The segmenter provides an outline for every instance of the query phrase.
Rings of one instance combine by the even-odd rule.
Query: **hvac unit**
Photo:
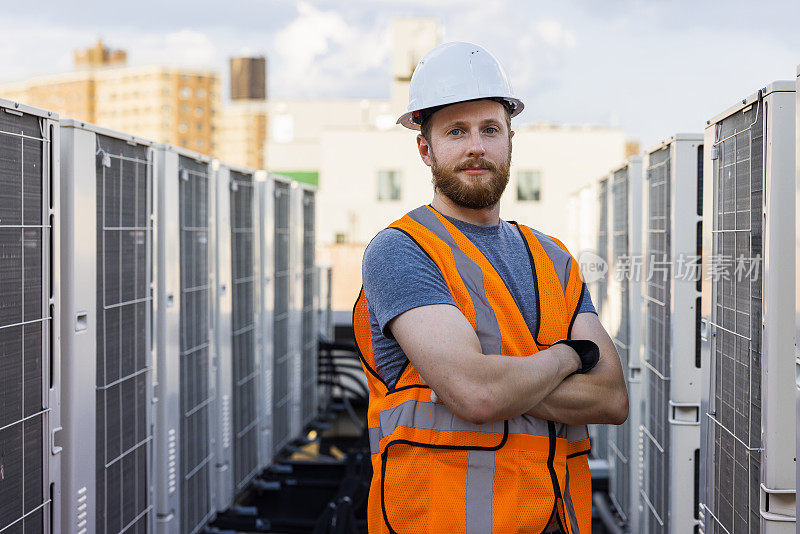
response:
[[[294,364],[294,344],[292,340],[291,313],[291,300],[297,291],[292,283],[294,274],[291,241],[292,236],[291,197],[292,179],[277,175],[269,175],[260,187],[262,206],[271,208],[269,217],[265,217],[262,227],[264,237],[265,253],[261,263],[265,273],[264,286],[272,285],[262,295],[262,310],[264,314],[265,328],[269,328],[271,341],[268,348],[271,352],[267,357],[270,363],[271,378],[268,382],[268,401],[271,408],[271,455],[277,455],[291,440],[294,435],[292,424],[292,408],[296,394],[292,384]]]
[[[64,446],[61,532],[69,533],[151,532],[154,528],[152,331],[153,283],[152,241],[153,237],[152,156],[150,142],[71,120],[61,121],[62,231],[63,315],[68,318],[62,322],[62,418]]]
[[[213,347],[211,331],[213,273],[212,266],[213,250],[210,246],[213,215],[213,187],[210,158],[178,147],[159,145],[154,150],[156,197],[156,251],[158,280],[156,295],[156,387],[158,415],[156,437],[157,495],[156,506],[158,530],[165,533],[194,533],[203,528],[214,514],[214,471],[215,385],[213,379]]]
[[[254,171],[223,165],[217,165],[217,195],[216,208],[217,214],[218,308],[218,318],[216,335],[219,357],[217,376],[217,387],[220,411],[219,423],[222,429],[222,456],[219,463],[222,476],[229,470],[225,483],[230,479],[233,491],[221,497],[228,504],[235,493],[242,489],[259,470],[259,421],[264,409],[259,393],[260,383],[260,360],[257,356],[258,328],[256,309],[259,288],[257,267],[258,247],[255,225],[257,220]]]
[[[703,137],[699,134],[679,134],[650,150],[647,159],[644,188],[644,257],[642,277],[644,281],[644,302],[642,363],[643,367],[643,392],[640,434],[642,454],[640,500],[642,504],[639,533],[691,533],[698,523],[701,374],[700,344],[701,220]]]
[[[317,287],[316,292],[319,297],[319,301],[317,313],[317,336],[320,338],[330,342],[334,341],[334,329],[332,309],[332,267],[329,265],[319,265],[317,268]]]
[[[60,513],[58,502],[61,489],[60,450],[52,440],[60,428],[59,400],[60,394],[59,335],[59,220],[59,141],[58,118],[56,114],[0,99],[0,532],[57,532]]]
[[[701,518],[705,533],[795,532],[795,413],[789,408],[795,402],[794,308],[791,297],[795,292],[794,254],[789,243],[794,242],[795,195],[795,83],[775,82],[709,121],[705,131],[705,165],[704,194],[702,314],[706,324],[703,348],[709,369],[704,374],[701,426],[701,461],[702,469]]]
[[[272,462],[273,450],[273,387],[274,363],[273,359],[274,339],[274,323],[275,275],[274,271],[275,259],[274,249],[275,245],[275,194],[273,178],[263,171],[256,171],[256,194],[258,221],[256,232],[260,253],[258,257],[258,270],[260,281],[257,304],[260,338],[257,354],[259,359],[260,374],[259,398],[265,407],[263,415],[260,419],[258,456],[260,465],[267,465]]]
[[[292,224],[296,230],[292,237],[292,250],[294,273],[294,291],[291,296],[292,336],[296,355],[293,382],[298,394],[295,400],[293,420],[300,426],[295,428],[295,435],[299,435],[317,415],[318,404],[317,379],[317,348],[318,342],[316,322],[316,313],[318,305],[318,298],[316,293],[315,228],[316,188],[296,182],[292,186]]]
[[[628,420],[622,425],[609,427],[609,495],[619,514],[629,526],[638,525],[639,509],[639,463],[638,438],[641,394],[640,365],[641,321],[642,312],[641,275],[637,267],[642,257],[641,243],[642,213],[642,164],[640,156],[633,156],[623,165],[609,174],[609,261],[607,301],[602,305],[605,325],[614,342],[620,357],[629,395],[630,410]]]
[[[796,122],[796,142],[797,146],[796,155],[795,200],[795,267],[796,271],[795,306],[795,359],[796,365],[795,369],[796,391],[796,419],[800,422],[800,281],[800,234],[800,188],[800,118]],[[800,98],[800,65],[797,69],[798,76],[796,86],[796,112],[800,113],[800,106],[797,102]],[[796,425],[796,453],[795,458],[800,457],[800,425]],[[800,480],[800,462],[796,462],[796,480]],[[800,500],[796,500],[796,518],[800,516]]]

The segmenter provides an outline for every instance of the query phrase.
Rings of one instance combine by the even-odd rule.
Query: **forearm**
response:
[[[608,368],[601,361],[597,367],[587,374],[570,376],[555,388],[527,413],[536,417],[568,424],[621,424],[627,418],[627,392],[623,383],[621,387],[618,381],[608,378],[613,376],[613,370]]]
[[[578,366],[579,361],[570,348],[563,346],[558,346],[539,353],[534,357],[513,357],[475,353],[461,354],[456,372],[450,373],[443,383],[430,384],[440,397],[459,417],[478,424],[490,421],[501,420],[521,415],[540,403],[547,395],[552,393]]]

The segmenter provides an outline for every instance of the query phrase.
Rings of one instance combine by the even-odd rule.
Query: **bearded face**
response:
[[[511,158],[511,150],[508,150],[504,159],[496,164],[482,157],[472,158],[460,162],[454,165],[448,165],[441,162],[436,158],[435,152],[431,149],[433,185],[438,190],[455,204],[461,207],[472,209],[484,209],[494,205],[499,201],[508,183]],[[488,171],[478,175],[469,175],[466,171],[482,169]]]

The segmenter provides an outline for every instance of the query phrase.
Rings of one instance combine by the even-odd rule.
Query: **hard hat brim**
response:
[[[440,109],[447,106],[459,103],[480,100],[491,100],[500,99],[508,101],[514,106],[513,111],[510,112],[510,117],[513,118],[523,111],[524,105],[522,101],[516,98],[504,96],[488,96],[479,98],[466,100],[458,100],[441,105],[436,107]],[[419,131],[421,130],[421,125],[413,121],[415,114],[431,108],[424,108],[419,110],[412,110],[405,113],[397,119],[396,124],[399,124],[409,129]]]

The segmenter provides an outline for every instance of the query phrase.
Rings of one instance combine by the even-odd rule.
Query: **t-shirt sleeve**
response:
[[[368,306],[377,321],[381,331],[386,338],[394,338],[386,326],[390,321],[406,311],[421,306],[437,304],[449,304],[455,306],[455,302],[438,267],[422,248],[409,236],[400,230],[389,228],[378,233],[368,246],[364,254],[362,266],[362,279]]]
[[[588,312],[598,314],[592,300],[588,286],[584,282],[584,286],[582,296],[578,306],[578,313]]]

